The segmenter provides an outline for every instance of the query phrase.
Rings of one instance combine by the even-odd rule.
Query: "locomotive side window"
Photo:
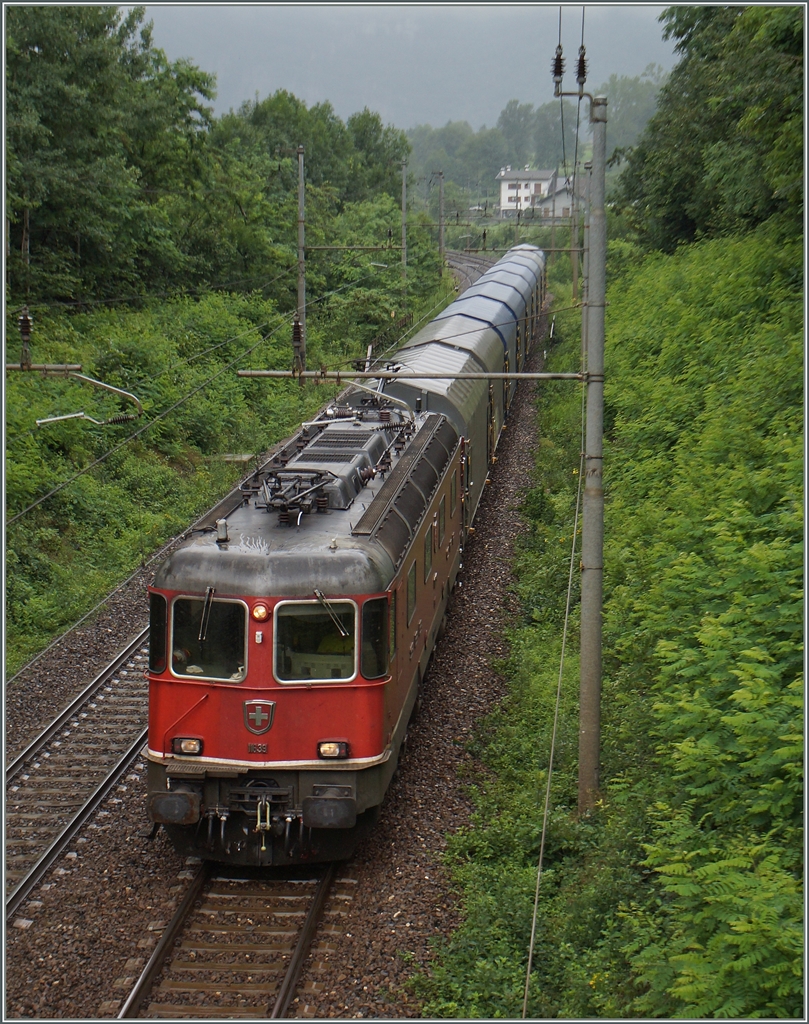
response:
[[[415,559],[408,572],[407,589],[407,624],[409,625],[413,617],[416,605],[416,564]]]
[[[232,682],[241,682],[245,677],[246,655],[246,607],[240,602],[202,598],[183,598],[175,599],[172,610],[172,672],[178,676],[211,678]]]
[[[149,596],[150,604],[150,631],[149,654],[149,667],[152,672],[159,673],[165,671],[166,665],[167,635],[167,601],[163,595],[151,592]]]
[[[281,682],[326,682],[353,678],[356,673],[356,606],[350,601],[327,601],[323,602],[288,602],[277,605],[275,628],[275,676]]]
[[[450,495],[450,514],[453,518],[456,512],[457,504],[457,469],[453,471],[451,480]]]
[[[434,525],[431,523],[428,528],[424,541],[424,582],[426,583],[429,579],[432,563]]]
[[[379,678],[387,674],[388,668],[388,648],[389,642],[388,631],[388,604],[387,597],[366,601],[362,610],[361,668],[363,677],[370,679]]]

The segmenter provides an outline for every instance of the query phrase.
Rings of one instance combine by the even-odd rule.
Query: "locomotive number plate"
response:
[[[247,743],[247,749],[248,753],[267,753],[267,743]]]

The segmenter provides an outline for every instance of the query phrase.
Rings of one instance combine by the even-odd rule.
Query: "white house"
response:
[[[570,179],[559,179],[555,183],[556,187],[540,200],[535,203],[535,216],[540,216],[543,220],[562,219],[570,218],[572,203],[573,189]],[[581,189],[578,189],[579,198],[577,205],[581,205]]]
[[[501,218],[519,210],[527,210],[540,205],[544,199],[555,192],[557,188],[557,172],[553,170],[532,170],[528,164],[523,169],[513,169],[509,166],[502,168],[496,178],[500,188],[500,204]]]
[[[502,168],[496,178],[500,187],[500,215],[505,218],[518,211],[534,210],[534,216],[543,220],[566,219],[570,217],[571,209],[572,186],[569,179],[560,179],[556,170],[531,170],[528,165],[522,169],[513,170],[510,166]]]

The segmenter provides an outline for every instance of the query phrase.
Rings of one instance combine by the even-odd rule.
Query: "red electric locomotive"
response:
[[[460,566],[465,532],[476,508],[513,389],[444,376],[458,371],[517,369],[522,366],[544,293],[544,260],[540,251],[526,246],[514,250],[476,285],[474,297],[458,300],[396,355],[402,378],[387,387],[353,388],[343,401],[306,425],[249,481],[224,513],[200,525],[160,567],[151,590],[148,811],[152,821],[163,825],[179,849],[206,858],[241,864],[280,864],[348,857],[365,828],[375,820],[394,769],[416,699]],[[406,372],[426,368],[436,377],[407,383]]]

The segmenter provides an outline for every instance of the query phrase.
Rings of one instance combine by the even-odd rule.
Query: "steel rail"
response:
[[[284,1019],[293,998],[296,985],[308,953],[327,898],[331,889],[337,869],[337,862],[330,862],[319,883],[286,973],[274,1002],[268,1009],[268,1019]]]
[[[155,978],[162,968],[165,960],[172,948],[175,940],[189,916],[202,890],[212,874],[213,862],[205,861],[201,865],[171,920],[164,931],[143,971],[118,1014],[117,1019],[129,1019],[137,1016],[141,1004],[150,991]]]
[[[132,761],[139,753],[147,737],[148,729],[143,729],[135,741],[121,757],[106,778],[97,788],[83,807],[72,819],[37,861],[28,873],[14,888],[6,901],[6,920],[14,914],[33,888],[79,830],[97,809]]]
[[[145,641],[150,629],[147,627],[131,641],[127,647],[115,657],[75,699],[5,768],[6,785],[31,757],[35,756],[38,752],[75,714],[81,707],[108,679]]]

